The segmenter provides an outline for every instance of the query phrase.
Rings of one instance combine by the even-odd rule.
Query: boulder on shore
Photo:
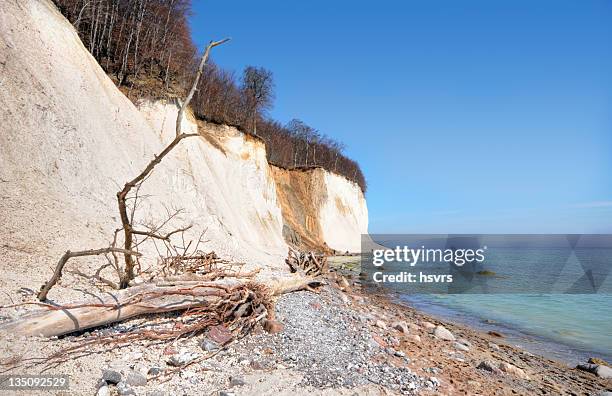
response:
[[[440,339],[450,341],[455,341],[455,336],[447,329],[443,326],[440,325],[435,328],[434,332],[434,336]]]

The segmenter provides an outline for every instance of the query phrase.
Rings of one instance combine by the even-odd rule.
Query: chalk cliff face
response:
[[[116,195],[126,181],[134,177],[173,139],[177,109],[173,103],[145,102],[137,107],[120,92],[83,45],[73,28],[49,0],[10,0],[0,7],[0,119],[0,233],[3,237],[0,253],[15,269],[0,280],[0,286],[6,287],[17,280],[17,274],[35,268],[45,268],[31,274],[33,282],[41,282],[48,277],[49,269],[64,251],[107,247],[119,222]],[[186,138],[162,162],[142,185],[135,222],[142,225],[159,224],[170,213],[179,212],[166,227],[171,228],[192,224],[185,238],[197,240],[203,231],[202,251],[214,250],[220,255],[274,271],[284,271],[287,245],[283,237],[284,222],[280,205],[288,196],[278,192],[278,181],[267,162],[264,143],[233,128],[202,123],[187,113],[182,123],[184,132],[198,132],[203,136]],[[331,247],[342,251],[358,249],[359,233],[367,230],[367,213],[363,196],[357,187],[340,177],[318,170],[312,182],[319,187],[300,197],[316,204],[309,217],[293,219],[316,244],[326,242]],[[157,259],[155,245],[143,246],[143,265],[154,264]],[[96,268],[103,259],[87,258],[85,265]]]
[[[2,199],[0,203],[0,233],[5,236],[1,248],[17,271],[44,266],[40,281],[49,275],[48,270],[66,249],[77,250],[107,247],[119,222],[116,195],[125,182],[137,175],[173,138],[177,109],[173,104],[143,104],[140,110],[118,90],[82,44],[73,28],[49,1],[32,1],[7,2],[0,9],[0,172]],[[230,128],[215,128],[215,146],[206,137],[192,137],[184,140],[159,164],[141,188],[136,223],[158,224],[167,218],[167,212],[181,211],[166,229],[193,224],[186,237],[196,241],[205,230],[200,250],[214,250],[221,256],[272,269],[284,270],[287,246],[282,237],[282,217],[263,144]],[[148,258],[143,264],[154,264],[158,254],[152,243],[142,247]],[[184,132],[194,132],[198,128],[192,118],[186,117],[183,123]],[[203,126],[203,136],[214,133]],[[0,282],[11,282],[7,277]]]
[[[312,248],[324,250],[330,249],[339,252],[360,252],[361,235],[367,233],[368,221],[368,213],[365,198],[360,188],[354,183],[343,177],[320,168],[289,170],[273,167],[273,173],[277,186],[277,192],[283,213],[285,238],[291,243],[306,248]]]

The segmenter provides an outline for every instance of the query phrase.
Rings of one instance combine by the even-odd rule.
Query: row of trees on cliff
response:
[[[138,96],[161,97],[172,95],[184,96],[197,68],[197,50],[191,37],[188,22],[191,6],[191,0],[55,0],[56,5],[75,27],[85,45],[100,64],[120,87],[127,87],[131,94]],[[274,102],[274,84],[272,72],[263,68],[248,66],[238,79],[233,72],[226,70],[211,62],[205,68],[191,106],[198,117],[207,121],[235,126],[245,132],[261,137],[266,143],[269,163],[288,168],[319,166],[344,176],[357,183],[365,192],[366,182],[358,164],[343,154],[344,145],[330,138],[302,121],[295,119],[284,125],[266,116]]]

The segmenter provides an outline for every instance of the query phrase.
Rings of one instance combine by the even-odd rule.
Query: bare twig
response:
[[[98,255],[110,253],[121,253],[126,256],[140,256],[140,253],[125,249],[113,247],[108,247],[110,248],[97,249],[82,251],[78,251],[72,252],[69,250],[65,252],[58,262],[53,275],[50,280],[43,285],[37,296],[40,301],[46,300],[48,292],[57,282],[61,278],[63,269],[67,261],[71,258],[77,257]]]

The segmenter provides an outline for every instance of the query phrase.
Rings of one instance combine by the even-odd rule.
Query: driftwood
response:
[[[40,301],[46,300],[48,292],[59,280],[61,278],[63,269],[66,263],[70,258],[87,256],[100,255],[110,253],[122,253],[128,255],[140,256],[140,253],[126,250],[120,248],[111,247],[107,248],[72,252],[69,250],[64,253],[58,262],[55,270],[50,280],[43,285],[37,296]]]
[[[158,284],[150,283],[131,287],[127,289],[101,295],[87,301],[68,305],[58,306],[42,303],[30,303],[46,308],[0,326],[0,331],[32,336],[58,336],[101,326],[147,314],[198,309],[209,309],[218,314],[220,304],[231,305],[235,300],[233,292],[243,287],[259,293],[259,300],[267,300],[270,305],[272,296],[300,290],[312,290],[323,283],[319,279],[295,277],[272,282],[268,287],[252,283],[243,283],[236,279],[221,279],[213,282],[183,281],[165,281]],[[263,318],[261,307],[251,307],[251,312]],[[245,307],[234,306],[237,311],[244,311]],[[262,290],[266,290],[267,296],[262,296]]]
[[[328,266],[327,259],[324,255],[311,252],[301,252],[290,247],[288,255],[285,261],[290,268],[292,273],[297,273],[303,276],[318,276],[322,275],[328,271]]]

